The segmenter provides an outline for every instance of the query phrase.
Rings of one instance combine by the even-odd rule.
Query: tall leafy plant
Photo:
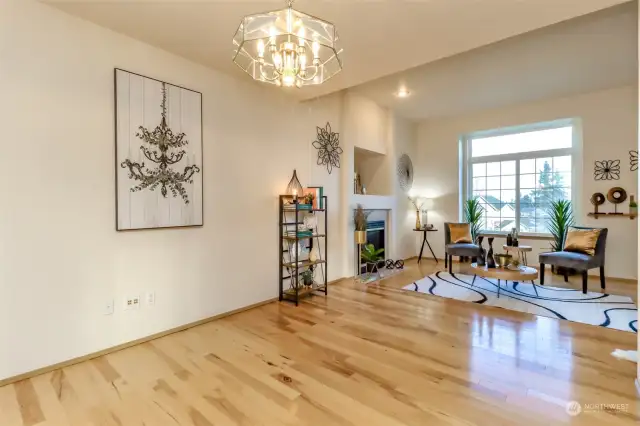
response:
[[[478,199],[477,198],[467,199],[464,206],[464,218],[466,222],[470,224],[471,235],[474,243],[477,243],[477,237],[479,236],[481,229],[481,223],[483,214],[483,210]]]
[[[548,218],[547,229],[552,234],[551,249],[554,251],[562,251],[565,237],[568,228],[574,224],[571,202],[567,200],[561,200],[557,201],[552,201],[546,211]]]

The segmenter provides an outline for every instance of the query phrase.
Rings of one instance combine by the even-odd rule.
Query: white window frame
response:
[[[472,177],[471,171],[474,164],[528,159],[544,157],[571,156],[571,199],[574,217],[579,217],[580,205],[578,198],[580,181],[577,177],[582,175],[581,159],[582,139],[582,132],[581,121],[577,118],[569,118],[556,120],[467,133],[460,137],[460,174],[461,180],[460,203],[460,221],[464,220],[463,210],[465,201],[473,196]],[[561,128],[572,126],[572,146],[568,148],[535,151],[496,155],[473,158],[471,154],[471,141],[478,138],[500,136]],[[516,161],[516,169],[515,173],[516,179],[516,229],[519,230],[520,220],[520,162]],[[542,237],[549,237],[550,233],[529,233],[519,232],[521,236]],[[483,234],[506,235],[507,231],[483,231]]]

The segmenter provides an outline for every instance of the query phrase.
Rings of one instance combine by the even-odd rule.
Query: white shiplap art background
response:
[[[176,172],[183,173],[186,166],[196,164],[201,170],[192,176],[193,184],[183,183],[188,195],[189,205],[180,196],[174,197],[170,189],[165,197],[160,193],[161,185],[152,190],[146,189],[136,192],[131,192],[131,188],[141,182],[129,178],[129,169],[121,167],[121,163],[127,159],[133,162],[145,163],[143,170],[156,168],[158,164],[148,161],[140,149],[141,145],[152,148],[136,135],[139,131],[139,126],[143,126],[151,132],[161,123],[162,82],[120,70],[116,70],[116,139],[117,149],[116,162],[117,184],[117,230],[124,230],[190,226],[199,226],[203,224],[202,175],[202,112],[201,93],[167,84],[167,125],[176,135],[183,131],[188,144],[180,149],[185,149],[186,154],[180,162],[169,166]],[[170,149],[168,153],[180,151]]]

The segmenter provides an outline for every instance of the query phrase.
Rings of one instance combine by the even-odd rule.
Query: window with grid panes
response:
[[[524,233],[547,233],[547,211],[552,201],[559,200],[572,200],[572,176],[574,125],[569,119],[559,122],[543,123],[506,129],[499,129],[475,133],[465,136],[466,193],[468,198],[475,197],[480,201],[483,212],[482,229],[486,231],[499,232],[508,232],[515,228]]]

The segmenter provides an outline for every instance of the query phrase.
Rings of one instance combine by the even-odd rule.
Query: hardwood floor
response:
[[[0,426],[175,425],[396,425],[631,425],[640,422],[640,413],[634,382],[636,365],[609,356],[614,348],[636,348],[635,334],[408,292],[398,289],[436,269],[432,261],[418,265],[410,261],[406,271],[377,285],[366,286],[347,279],[330,287],[328,297],[314,296],[297,307],[277,302],[89,361],[0,388]],[[609,280],[608,291],[635,294],[635,285]],[[574,417],[566,413],[566,403],[574,400],[582,404],[583,412]],[[595,404],[618,404],[618,410],[605,409]],[[553,285],[565,285],[555,276]]]

